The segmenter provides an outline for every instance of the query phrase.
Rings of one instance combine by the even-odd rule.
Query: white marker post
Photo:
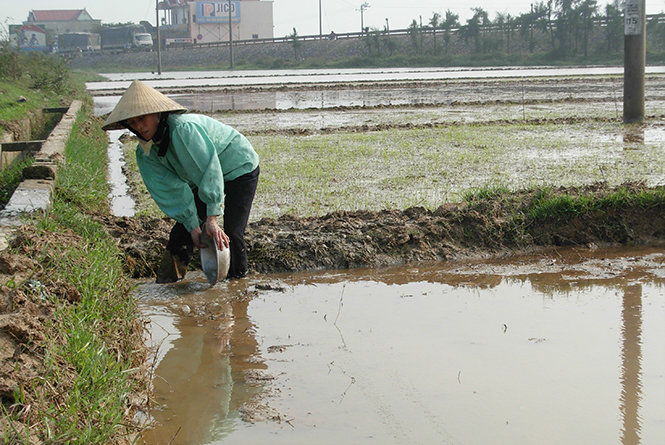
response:
[[[646,27],[645,0],[626,0],[624,18],[625,22],[624,55],[624,104],[623,123],[643,123],[645,112],[645,76],[646,54]]]

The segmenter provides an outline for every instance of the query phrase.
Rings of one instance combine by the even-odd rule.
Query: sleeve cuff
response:
[[[218,216],[222,214],[223,213],[222,208],[222,206],[218,204],[208,204],[207,207],[207,216]]]
[[[190,232],[200,225],[199,221],[197,216],[194,216],[194,217],[183,223],[183,224],[188,232]]]

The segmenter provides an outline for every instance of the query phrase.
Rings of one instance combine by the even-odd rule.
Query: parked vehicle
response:
[[[108,28],[102,29],[101,36],[101,46],[103,50],[124,49],[122,50],[137,49],[152,49],[153,45],[153,40],[151,34],[146,32],[145,27],[141,25],[128,25],[128,26]]]
[[[59,35],[58,40],[58,51],[62,53],[63,52],[71,53],[72,52],[84,52],[99,51],[101,48],[101,34],[96,33],[73,32],[75,33],[64,33]]]

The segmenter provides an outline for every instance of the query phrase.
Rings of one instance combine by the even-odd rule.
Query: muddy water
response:
[[[137,294],[151,322],[152,341],[159,347],[155,362],[155,403],[150,415],[155,425],[145,433],[144,444],[199,444],[244,443],[298,444],[376,443],[387,444],[466,444],[603,443],[646,444],[665,443],[665,255],[658,249],[567,250],[509,260],[421,265],[391,269],[338,271],[253,277],[208,288],[201,273],[175,285],[141,284]]]

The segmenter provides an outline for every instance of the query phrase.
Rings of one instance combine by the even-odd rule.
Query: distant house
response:
[[[37,25],[46,31],[50,38],[54,38],[58,35],[63,33],[86,32],[97,32],[101,26],[101,20],[94,20],[85,9],[81,10],[34,10],[30,12],[27,21],[23,22],[24,25]]]

